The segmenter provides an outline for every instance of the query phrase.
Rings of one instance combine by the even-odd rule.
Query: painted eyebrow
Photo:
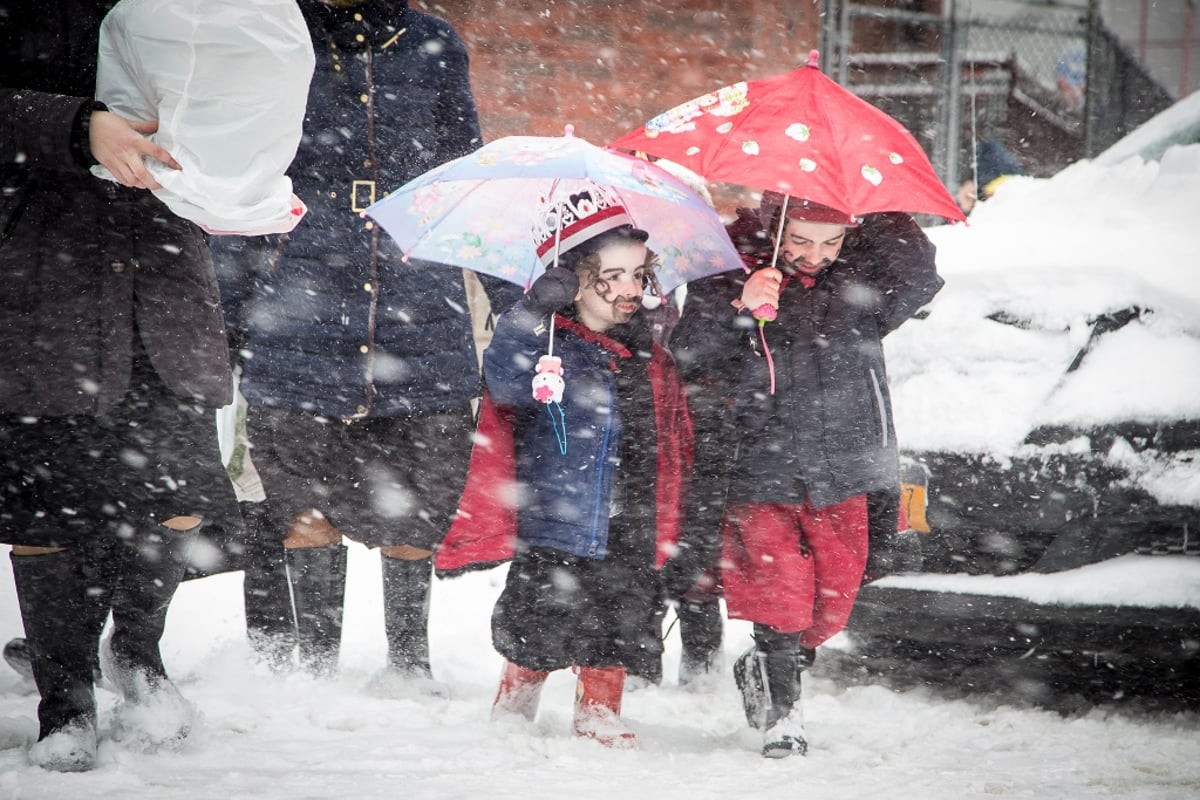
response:
[[[794,243],[802,243],[816,241],[805,237],[793,234],[789,234],[789,239]],[[831,244],[844,239],[845,233],[843,233],[823,241],[822,244]]]

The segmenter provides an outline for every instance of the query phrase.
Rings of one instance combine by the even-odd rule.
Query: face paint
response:
[[[609,245],[599,251],[600,259],[599,271],[582,285],[576,299],[576,311],[580,321],[593,330],[601,332],[615,325],[628,322],[641,307],[643,287],[647,279],[646,246],[638,242],[622,242]]]

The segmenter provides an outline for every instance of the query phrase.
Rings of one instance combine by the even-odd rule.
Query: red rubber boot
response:
[[[530,721],[535,718],[542,688],[549,673],[525,668],[511,662],[506,662],[492,710],[492,720],[511,715],[521,716]]]
[[[577,667],[578,677],[574,718],[574,731],[577,736],[593,738],[606,747],[621,748],[635,748],[637,744],[636,736],[620,718],[621,705],[626,672],[623,667]]]

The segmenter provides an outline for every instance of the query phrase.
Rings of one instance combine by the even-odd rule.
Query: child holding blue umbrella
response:
[[[489,537],[513,548],[506,586],[495,607],[492,620],[493,644],[507,660],[492,714],[535,718],[541,687],[551,671],[572,667],[578,675],[573,732],[613,747],[634,747],[637,738],[619,717],[627,667],[662,652],[654,621],[659,613],[657,573],[679,526],[684,477],[690,468],[690,426],[684,397],[668,352],[654,340],[641,312],[644,288],[655,285],[656,255],[647,247],[648,233],[639,229],[616,199],[599,186],[548,202],[533,227],[544,271],[521,301],[501,316],[483,362],[489,394],[511,421],[516,486],[515,539],[498,530],[493,516],[474,535],[457,523],[439,554],[472,549],[472,536]],[[471,505],[471,481],[460,512]],[[482,451],[477,442],[473,469]]]

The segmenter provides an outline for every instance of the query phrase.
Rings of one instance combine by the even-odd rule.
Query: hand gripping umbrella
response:
[[[957,222],[966,218],[942,183],[918,142],[898,121],[835,83],[818,69],[815,49],[805,66],[782,75],[730,85],[669,110],[609,144],[610,148],[642,152],[679,163],[710,180],[776,191],[829,206],[854,216],[887,211],[933,214]]]

